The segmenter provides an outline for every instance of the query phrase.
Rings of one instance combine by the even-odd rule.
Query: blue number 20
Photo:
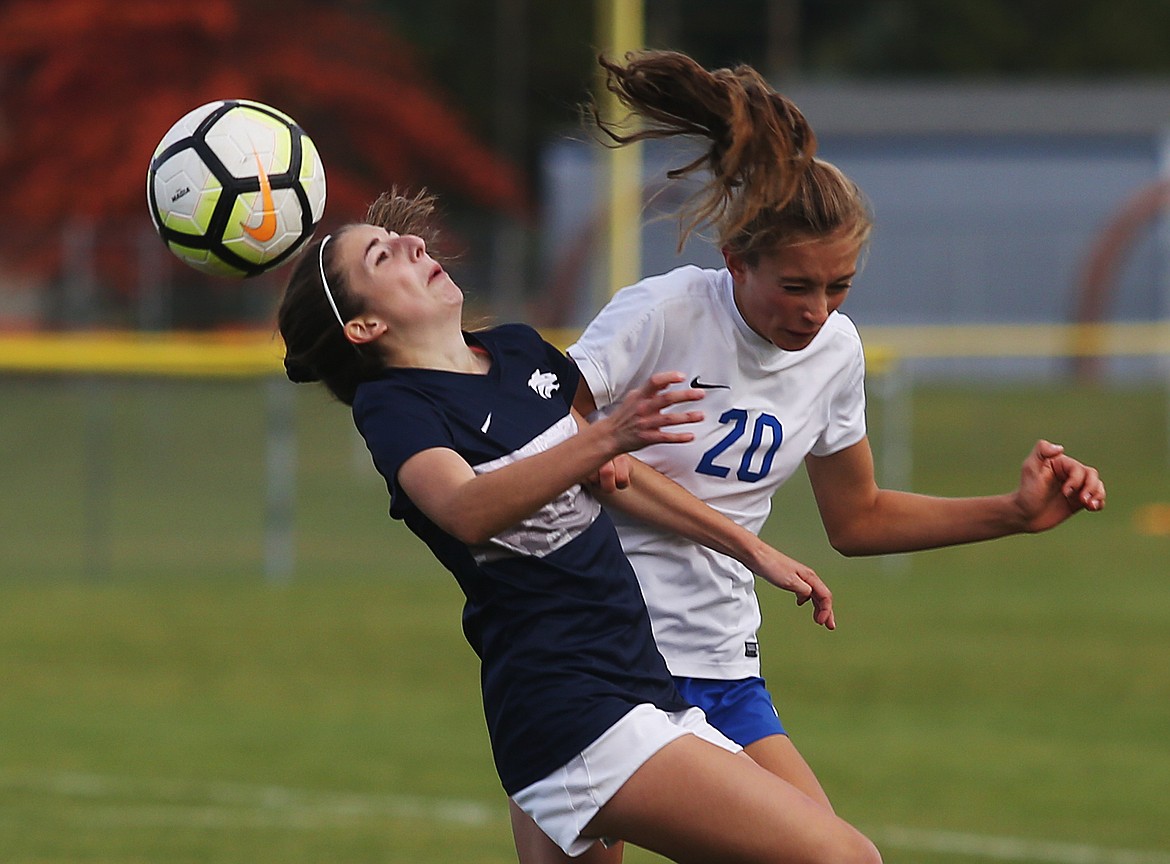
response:
[[[736,476],[741,482],[757,482],[770,472],[775,454],[783,438],[782,426],[778,419],[768,413],[761,413],[754,423],[751,441],[740,461]],[[726,435],[703,455],[696,469],[700,473],[722,478],[728,476],[730,468],[715,464],[715,460],[746,432],[748,415],[746,410],[732,408],[718,418],[721,424],[732,424]],[[764,454],[758,470],[753,470],[751,464],[763,442],[765,430],[770,430],[770,444]]]

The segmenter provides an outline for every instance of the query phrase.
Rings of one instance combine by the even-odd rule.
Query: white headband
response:
[[[345,323],[340,313],[328,283],[323,262],[323,254],[326,243],[330,240],[332,235],[330,234],[323,238],[319,247],[319,270],[326,298],[336,318],[344,330]]]

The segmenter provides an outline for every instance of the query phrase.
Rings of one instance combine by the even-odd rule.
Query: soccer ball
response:
[[[147,198],[152,221],[170,250],[183,261],[203,272],[221,276],[250,277],[272,269],[293,256],[311,236],[323,213],[326,194],[325,173],[315,144],[289,116],[267,105],[247,100],[227,100],[208,103],[186,114],[163,136],[152,157],[147,174]]]

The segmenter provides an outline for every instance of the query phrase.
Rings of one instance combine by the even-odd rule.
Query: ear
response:
[[[364,315],[350,319],[346,324],[344,330],[347,339],[357,345],[367,344],[376,340],[388,330],[387,324],[378,317]]]
[[[749,268],[742,256],[734,252],[729,247],[724,246],[721,250],[726,266],[730,273],[735,283],[741,283],[745,278]]]

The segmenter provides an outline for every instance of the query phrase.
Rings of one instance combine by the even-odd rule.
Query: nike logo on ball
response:
[[[731,389],[730,385],[701,382],[699,376],[695,376],[690,383],[690,388],[701,389]]]
[[[262,220],[257,227],[252,227],[245,222],[240,223],[244,231],[253,238],[262,243],[268,242],[275,236],[277,228],[277,220],[272,191],[269,180],[258,153],[254,153],[256,159],[258,176],[263,207]]]

